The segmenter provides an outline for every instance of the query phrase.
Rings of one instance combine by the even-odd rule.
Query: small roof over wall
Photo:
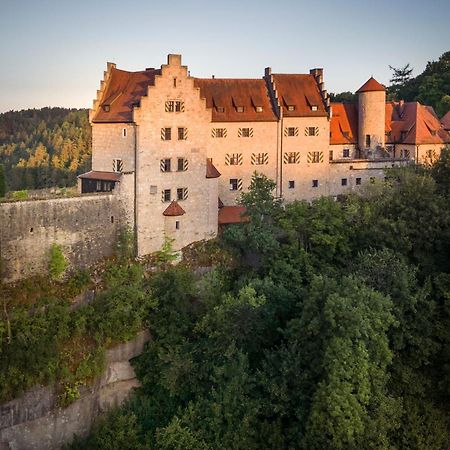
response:
[[[213,164],[210,158],[207,159],[206,174],[206,178],[217,178],[221,176],[221,174]]]
[[[218,217],[218,221],[219,225],[224,225],[228,224],[248,222],[251,219],[247,216],[243,215],[247,209],[243,206],[225,206],[219,209]]]
[[[185,212],[183,208],[179,205],[177,201],[172,201],[168,207],[167,207],[163,213],[164,216],[180,216],[185,214]]]
[[[79,175],[78,178],[85,179],[97,180],[106,181],[111,181],[116,182],[120,181],[121,176],[122,174],[118,172],[113,172],[95,171],[92,171],[82,174]]]

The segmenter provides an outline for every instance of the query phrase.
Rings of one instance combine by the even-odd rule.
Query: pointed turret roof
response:
[[[172,201],[170,204],[163,213],[164,216],[180,216],[185,214],[185,212],[181,206],[175,201]]]
[[[362,85],[356,92],[357,93],[367,92],[372,91],[386,91],[385,87],[372,77],[370,77],[367,81],[367,82]]]

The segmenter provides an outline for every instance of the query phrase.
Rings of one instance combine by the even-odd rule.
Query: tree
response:
[[[411,73],[412,75],[413,69],[408,62],[404,67],[398,68],[392,67],[394,66],[389,65],[389,67],[393,72],[392,78],[390,80],[391,84],[388,89],[388,92],[394,96],[394,99],[402,99],[402,93],[406,85],[411,78]]]
[[[343,91],[345,92],[337,93],[330,93],[330,100],[333,102],[352,103],[357,101],[357,96],[355,93],[348,91]]]
[[[0,198],[5,196],[6,194],[6,181],[4,165],[2,164],[0,164]]]

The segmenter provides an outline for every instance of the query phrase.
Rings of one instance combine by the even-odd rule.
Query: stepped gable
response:
[[[149,69],[144,71],[132,72],[122,70],[112,67],[109,79],[107,85],[99,102],[99,106],[94,116],[92,121],[96,123],[120,123],[133,121],[133,107],[139,104],[141,97],[147,94],[147,87],[154,84],[156,75],[161,75],[161,69]]]
[[[221,174],[213,164],[210,158],[207,158],[206,173],[206,178],[217,178],[221,176]]]
[[[320,117],[327,116],[327,112],[324,103],[319,87],[314,76],[310,74],[272,74],[273,80],[278,96],[278,100],[283,109],[283,115],[286,117]],[[317,107],[316,111],[312,111],[312,107]],[[288,107],[295,108],[292,110]]]
[[[368,92],[375,91],[386,91],[385,87],[372,77],[371,77],[355,92],[358,93]]]
[[[354,103],[331,103],[332,111],[332,116],[330,122],[330,144],[356,144],[358,139],[358,106]]]
[[[195,78],[194,85],[199,88],[201,97],[206,99],[206,103],[207,107],[212,109],[212,122],[249,122],[276,121],[277,118],[273,110],[266,84],[263,79],[227,79],[213,78],[209,79]],[[258,112],[259,107],[263,110]],[[242,112],[238,111],[243,108]]]
[[[179,205],[177,201],[172,201],[168,207],[167,207],[163,213],[164,216],[180,216],[185,214],[185,212],[183,208]]]

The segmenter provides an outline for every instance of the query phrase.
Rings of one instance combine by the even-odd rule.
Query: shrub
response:
[[[67,267],[68,263],[63,253],[60,245],[53,243],[50,249],[49,272],[51,279],[56,280],[60,279]]]

